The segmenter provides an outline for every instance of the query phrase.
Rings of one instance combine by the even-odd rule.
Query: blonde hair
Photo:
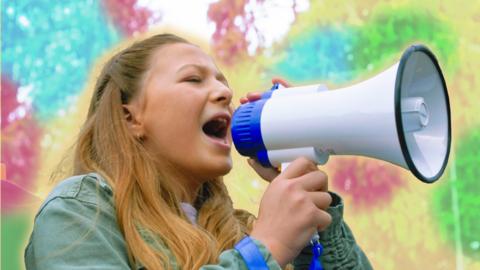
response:
[[[174,168],[166,162],[161,170],[140,140],[134,137],[128,129],[122,105],[128,103],[140,93],[142,79],[149,68],[149,62],[155,50],[162,46],[177,43],[189,43],[188,41],[172,34],[159,34],[135,43],[112,57],[104,67],[96,83],[87,118],[81,130],[74,153],[74,173],[78,174],[95,171],[107,179],[113,190],[118,224],[126,240],[131,267],[139,263],[150,269],[170,268],[171,264],[167,255],[144,238],[140,231],[146,231],[153,236],[154,243],[165,246],[172,252],[179,267],[185,269],[197,269],[206,264],[216,263],[219,255],[223,250],[231,248],[251,229],[254,216],[244,211],[235,210],[222,179],[213,179],[203,184],[194,205],[199,209],[197,226],[190,223],[181,208],[179,196],[174,187],[175,179]]]

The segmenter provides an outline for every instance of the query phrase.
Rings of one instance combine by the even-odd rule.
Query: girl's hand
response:
[[[260,92],[249,92],[246,97],[244,97],[240,98],[240,103],[243,104],[247,103],[248,102],[252,102],[257,100],[261,98],[262,93]],[[273,78],[272,80],[272,84],[278,83],[284,86],[285,87],[290,87],[291,85],[285,80],[281,78]]]
[[[251,236],[260,241],[267,247],[282,268],[289,262],[293,260],[306,245],[316,231],[325,229],[331,222],[331,217],[325,210],[330,206],[332,199],[328,192],[328,183],[326,174],[318,169],[314,163],[305,158],[299,158],[292,162],[285,171],[281,172],[274,168],[264,168],[255,159],[249,159],[248,163],[261,177],[271,183],[266,190],[261,200],[258,218],[254,225]],[[261,92],[253,92],[240,99],[241,104],[255,101],[261,98]],[[289,83],[279,78],[273,78],[272,83],[279,83],[286,87],[290,87]]]
[[[293,260],[306,245],[316,231],[325,229],[331,222],[331,216],[325,211],[330,205],[332,200],[331,195],[327,192],[328,188],[327,176],[324,172],[320,171],[314,163],[305,158],[299,158],[294,161],[281,173],[273,180],[266,190],[261,200],[258,218],[255,223],[250,236],[262,242],[268,249],[276,260],[282,267]]]

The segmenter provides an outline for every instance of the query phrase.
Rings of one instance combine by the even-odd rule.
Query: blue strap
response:
[[[269,269],[264,259],[257,246],[249,236],[246,236],[239,242],[235,245],[235,249],[239,252],[243,259],[249,270],[262,270]]]

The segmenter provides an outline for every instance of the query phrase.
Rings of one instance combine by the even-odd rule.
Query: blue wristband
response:
[[[235,245],[235,249],[239,252],[243,259],[249,270],[260,270],[269,269],[264,259],[257,246],[249,236],[246,236],[239,242]]]

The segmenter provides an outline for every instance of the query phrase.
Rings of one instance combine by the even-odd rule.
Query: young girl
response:
[[[225,78],[208,55],[198,47],[175,35],[160,34],[136,43],[114,56],[104,67],[95,87],[87,118],[78,138],[74,155],[74,175],[56,186],[39,210],[25,254],[26,269],[206,269],[278,269],[290,263],[298,270],[309,266],[312,254],[308,242],[318,229],[325,250],[321,258],[324,269],[371,269],[368,260],[356,244],[351,232],[342,220],[343,205],[339,196],[328,192],[326,175],[307,159],[299,158],[280,174],[276,170],[263,168],[254,161],[249,162],[262,177],[271,182],[261,200],[258,218],[244,211],[234,209],[222,179],[232,168],[230,128],[232,93]],[[241,99],[242,103],[256,100],[260,94],[251,94]]]

